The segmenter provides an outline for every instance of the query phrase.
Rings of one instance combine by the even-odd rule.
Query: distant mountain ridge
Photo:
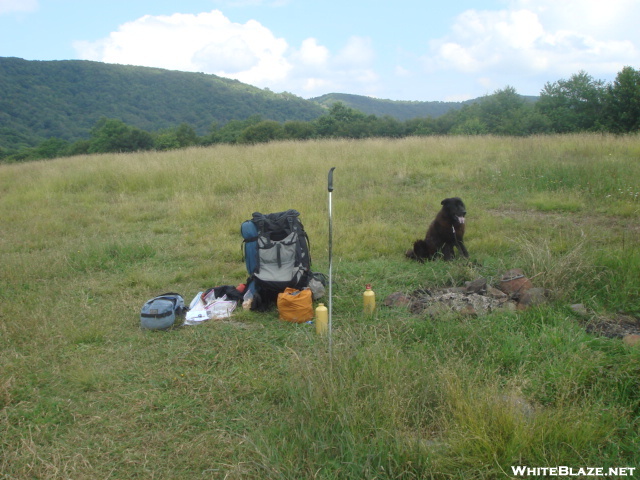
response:
[[[379,116],[381,117],[387,115],[401,121],[405,121],[413,118],[438,117],[445,114],[450,111],[462,108],[465,104],[475,102],[476,100],[461,102],[421,101],[401,101],[381,99],[358,95],[337,93],[331,93],[309,99],[323,106],[329,107],[336,102],[340,102],[351,108],[358,110],[366,114]]]
[[[418,117],[437,117],[477,100],[462,102],[417,102],[385,100],[356,95],[333,93],[307,100],[287,92],[277,93],[210,74],[176,71],[157,68],[122,65],[80,60],[30,61],[12,57],[0,57],[0,148],[18,148],[35,145],[51,137],[72,141],[88,138],[92,129],[101,117],[118,119],[129,125],[151,132],[173,128],[185,123],[193,127],[200,136],[208,133],[213,125],[223,125],[232,120],[243,120],[256,115],[264,119],[279,121],[312,121],[325,113],[332,104],[338,102],[369,115],[383,116],[388,115],[400,121]]]
[[[429,117],[436,118],[445,114],[453,110],[459,110],[465,106],[481,101],[483,97],[459,102],[425,101],[401,101],[381,99],[371,97],[349,94],[335,93],[332,93],[309,99],[328,108],[336,102],[340,102],[349,107],[360,111],[366,114],[380,117],[385,116],[390,116],[400,121],[404,121],[416,118],[424,118]],[[539,97],[531,96],[522,96],[526,101],[531,102],[537,101]]]

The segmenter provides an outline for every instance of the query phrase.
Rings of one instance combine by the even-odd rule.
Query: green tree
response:
[[[524,119],[527,113],[527,106],[524,100],[513,87],[507,87],[504,89],[498,90],[492,95],[485,97],[478,105],[479,113],[481,124],[486,125],[488,132],[499,135],[522,135]]]
[[[359,111],[349,107],[345,105],[341,102],[335,102],[330,108],[328,115],[333,119],[338,122],[352,122],[364,118],[366,115]]]
[[[548,120],[535,110],[534,104],[518,94],[515,88],[508,86],[483,99],[478,105],[481,123],[486,125],[487,133],[499,135],[507,135],[518,136],[539,133],[546,133],[550,131],[550,126]]]
[[[287,138],[295,140],[306,140],[314,137],[316,133],[315,129],[312,123],[308,122],[300,121],[289,121],[284,123],[283,127]]]
[[[603,81],[593,79],[587,72],[582,71],[571,76],[569,80],[560,80],[556,82],[545,84],[535,108],[538,112],[548,117],[555,132],[562,133],[585,131],[597,131],[603,129],[603,100],[606,89]]]
[[[477,115],[473,117],[469,118],[462,122],[457,124],[452,128],[450,133],[458,135],[482,135],[488,133],[488,128]]]
[[[438,131],[438,127],[436,119],[430,118],[418,118],[410,119],[404,122],[404,128],[405,134],[410,135],[422,136],[423,135],[435,135]]]
[[[197,144],[199,140],[195,129],[187,123],[181,123],[178,127],[159,132],[155,137],[154,145],[157,150],[168,150],[188,147]]]
[[[32,160],[36,159],[34,152],[34,147],[24,147],[13,153],[5,158],[9,163],[14,162],[19,162]]]
[[[154,147],[152,135],[144,131],[134,127],[130,127],[120,120],[113,119],[101,118],[91,132],[92,138],[88,153],[127,152],[132,152],[142,150],[148,150]]]
[[[238,142],[241,143],[262,143],[277,140],[283,140],[286,136],[285,131],[282,125],[278,122],[270,120],[265,120],[253,125],[252,125],[243,130],[239,137]]]
[[[395,118],[389,115],[385,115],[374,119],[371,131],[372,136],[397,138],[405,136],[406,132],[404,125]]]
[[[262,121],[262,117],[259,115],[254,115],[245,120],[231,120],[220,128],[216,128],[218,125],[212,125],[212,131],[208,139],[206,139],[204,143],[229,143],[233,144],[238,142],[242,133],[245,129]]]
[[[155,138],[154,143],[156,149],[161,151],[172,150],[180,148],[180,146],[174,131],[165,131],[157,134]]]
[[[57,138],[51,138],[44,141],[37,146],[34,150],[35,155],[37,158],[50,159],[67,155],[68,150],[70,145],[68,141]]]
[[[177,142],[180,147],[186,147],[191,146],[197,144],[198,140],[197,134],[194,128],[190,125],[186,123],[181,123],[178,127],[175,134]]]
[[[331,105],[328,113],[316,119],[314,125],[317,132],[321,137],[338,137],[361,138],[366,136],[367,124],[371,120],[363,113],[349,107],[340,102],[337,102]]]
[[[640,71],[628,66],[621,69],[612,85],[608,86],[605,101],[605,113],[607,126],[611,132],[622,133],[634,132],[640,130]]]
[[[91,144],[91,140],[78,140],[69,146],[67,151],[67,155],[70,156],[88,154]]]
[[[465,107],[459,111],[452,110],[441,116],[435,119],[433,123],[434,127],[434,134],[439,135],[444,135],[450,133],[455,126],[459,121],[460,117],[465,109]]]

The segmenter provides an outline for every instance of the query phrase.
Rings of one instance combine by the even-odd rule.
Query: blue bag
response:
[[[176,293],[169,292],[158,296],[147,301],[142,307],[140,316],[141,328],[155,330],[163,330],[168,329],[174,326],[179,318],[185,314],[188,308],[185,308],[183,297]]]

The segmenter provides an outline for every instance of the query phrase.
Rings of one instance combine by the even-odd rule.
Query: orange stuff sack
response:
[[[280,319],[288,322],[301,323],[311,320],[315,317],[312,302],[312,291],[308,288],[301,290],[288,287],[283,292],[278,294],[277,305]]]

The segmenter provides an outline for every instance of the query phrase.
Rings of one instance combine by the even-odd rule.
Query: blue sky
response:
[[[582,70],[594,78],[612,82],[624,66],[640,67],[639,0],[492,0],[435,2],[430,0],[125,0],[0,0],[0,56],[39,60],[82,59],[216,74],[277,92],[288,91],[306,99],[332,92],[365,95],[392,100],[457,101],[479,97],[511,85],[522,95],[538,95],[546,83],[568,78]]]

